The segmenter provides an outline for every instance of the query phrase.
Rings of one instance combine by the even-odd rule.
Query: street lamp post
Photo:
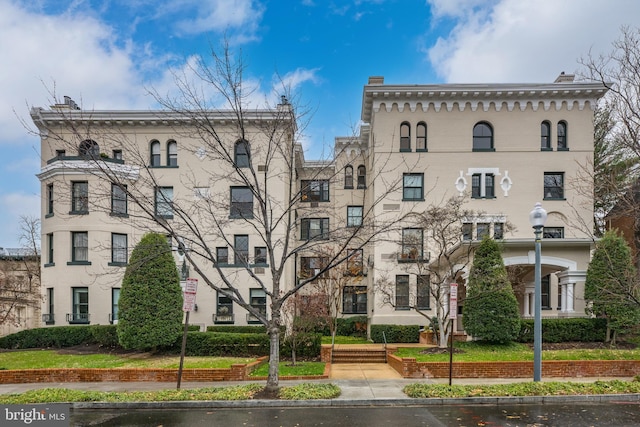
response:
[[[534,229],[535,237],[535,273],[534,278],[535,282],[534,295],[534,381],[541,381],[542,361],[541,363],[542,340],[542,333],[541,310],[542,300],[541,277],[541,240],[542,230],[547,217],[547,213],[542,207],[541,203],[537,202],[529,215],[529,219],[530,223]]]

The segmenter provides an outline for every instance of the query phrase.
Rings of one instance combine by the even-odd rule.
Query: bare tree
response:
[[[611,52],[601,55],[588,55],[579,61],[583,68],[581,74],[582,78],[600,82],[608,89],[608,93],[602,100],[595,118],[595,144],[593,169],[595,186],[592,190],[595,197],[596,235],[601,236],[605,227],[605,221],[626,222],[625,227],[629,229],[627,235],[637,257],[640,250],[640,214],[638,200],[640,193],[638,181],[640,174],[638,164],[640,157],[640,65],[640,30],[622,26],[620,38],[614,42]]]
[[[387,231],[393,225],[373,220],[370,209],[363,212],[361,224],[356,227],[342,227],[342,221],[332,220],[333,227],[329,228],[318,216],[330,218],[347,208],[331,204],[314,208],[314,222],[297,215],[301,203],[326,190],[316,187],[317,181],[303,186],[297,177],[305,165],[300,141],[307,112],[295,102],[296,98],[284,82],[278,90],[283,94],[278,104],[259,109],[249,108],[250,97],[255,96],[243,80],[244,64],[225,47],[220,55],[213,49],[211,66],[203,60],[193,63],[188,73],[174,75],[178,96],[174,98],[151,92],[163,110],[154,113],[180,137],[181,153],[188,153],[202,163],[181,164],[179,173],[171,169],[152,167],[155,146],[138,143],[136,132],[127,129],[129,122],[125,116],[112,118],[109,126],[97,126],[94,113],[74,109],[53,111],[50,119],[45,111],[35,109],[31,113],[41,135],[72,150],[78,148],[88,166],[82,169],[93,177],[90,203],[92,209],[108,212],[116,194],[134,206],[123,220],[141,230],[161,231],[170,236],[187,264],[208,287],[237,304],[266,327],[270,338],[270,362],[266,390],[275,391],[278,387],[279,341],[285,302],[304,287],[349,260],[348,249],[360,249],[373,242],[379,233]],[[334,252],[320,268],[307,277],[293,281],[295,260],[300,255],[326,246],[329,241]],[[126,149],[126,165],[92,150],[94,139],[111,148]],[[334,182],[336,173],[331,162],[319,162],[312,175]],[[167,176],[181,181],[182,188],[192,188],[196,194],[174,194],[166,189]],[[256,304],[241,291],[249,288],[262,290],[269,305]],[[247,237],[259,241],[253,256],[248,251]],[[221,246],[234,248],[233,256],[217,248]],[[197,85],[193,84],[190,76],[196,76]],[[112,214],[110,220],[117,221],[119,216]],[[256,267],[266,270],[257,274]]]
[[[419,246],[411,247],[410,241],[398,256],[399,262],[405,260],[405,272],[416,274],[417,280],[415,288],[406,286],[408,292],[404,295],[397,295],[396,284],[384,276],[376,282],[376,292],[383,296],[383,304],[391,306],[414,310],[427,320],[426,324],[431,324],[434,312],[437,321],[438,339],[439,346],[445,346],[449,338],[450,331],[448,295],[451,283],[457,283],[463,280],[461,276],[468,267],[473,251],[471,241],[465,238],[463,224],[473,222],[481,213],[464,208],[464,197],[454,196],[438,205],[431,205],[426,211],[411,213],[405,219],[405,223],[410,223],[418,229],[428,230],[427,242],[429,254],[421,254],[418,247],[422,248],[421,235]],[[512,227],[506,222],[504,232]],[[435,304],[435,311],[431,310],[430,301]]]

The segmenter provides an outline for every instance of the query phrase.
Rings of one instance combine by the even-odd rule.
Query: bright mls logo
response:
[[[1,407],[0,420],[5,420],[0,424],[3,426],[11,426],[26,425],[54,427],[60,426],[69,427],[69,414],[70,404],[42,404],[40,405],[4,405]]]

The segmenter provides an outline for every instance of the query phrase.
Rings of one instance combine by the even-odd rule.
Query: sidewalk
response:
[[[406,385],[416,383],[439,384],[448,384],[448,378],[414,379],[403,378],[387,364],[332,364],[330,379],[318,380],[280,380],[280,386],[286,386],[309,382],[332,383],[340,387],[342,394],[333,401],[342,401],[343,404],[359,402],[359,404],[383,404],[392,401],[402,405],[415,400],[408,397],[402,391]],[[30,390],[46,388],[64,388],[95,391],[147,391],[176,389],[177,383],[159,382],[98,382],[88,383],[71,382],[67,383],[46,383],[6,384],[0,385],[0,394],[21,393]],[[531,382],[532,378],[452,378],[452,385],[467,385],[504,384],[518,382]],[[189,389],[211,387],[219,387],[250,383],[251,381],[242,382],[182,382],[181,389]],[[629,380],[633,378],[598,378],[594,377],[568,378],[543,378],[542,381],[567,382],[592,382],[600,380]],[[312,407],[314,401],[304,401]],[[256,401],[250,401],[255,405]]]

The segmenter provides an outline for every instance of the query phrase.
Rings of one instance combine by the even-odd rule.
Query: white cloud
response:
[[[40,195],[30,194],[19,192],[15,193],[0,194],[0,205],[4,207],[0,214],[0,223],[7,225],[12,225],[3,228],[2,237],[0,241],[0,246],[11,247],[19,247],[20,236],[21,232],[18,225],[21,216],[40,218]]]
[[[139,77],[132,59],[132,48],[131,44],[117,45],[117,38],[112,29],[89,15],[69,13],[56,16],[49,16],[29,11],[8,0],[0,0],[0,50],[3,54],[4,66],[0,67],[0,91],[3,95],[3,101],[0,105],[0,142],[7,143],[25,136],[25,131],[13,111],[28,122],[27,104],[47,107],[52,101],[46,90],[56,91],[56,96],[69,95],[80,104],[86,99],[89,103],[86,108],[107,108],[142,107],[144,95]]]
[[[182,20],[177,23],[177,27],[183,32],[189,34],[194,34],[207,32],[211,31],[222,32],[229,30],[233,30],[233,38],[238,42],[244,42],[255,39],[257,30],[265,9],[260,3],[254,0],[186,0],[185,3],[189,3],[197,8],[197,17],[193,19],[188,19]]]
[[[474,0],[469,5],[467,1],[429,0],[436,18],[456,20],[455,26],[449,34],[441,38],[427,51],[429,60],[440,77],[449,82],[552,82],[562,70],[570,74],[579,68],[578,59],[587,55],[591,48],[596,52],[609,52],[612,43],[619,35],[621,25],[640,26],[640,2],[621,0],[595,0],[587,2],[580,0],[539,0],[534,2],[518,0]]]

